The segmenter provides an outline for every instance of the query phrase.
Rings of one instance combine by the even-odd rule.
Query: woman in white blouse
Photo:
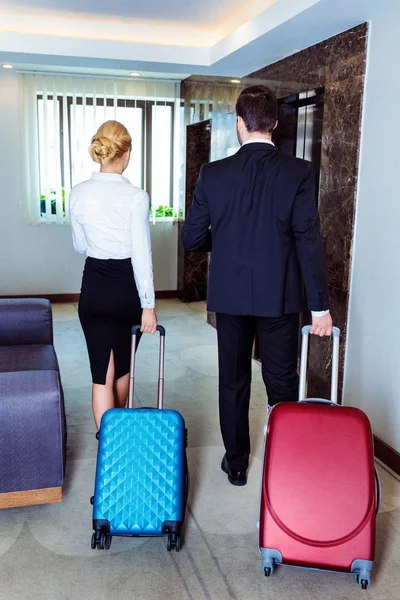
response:
[[[116,121],[106,121],[92,138],[89,152],[94,161],[100,164],[100,172],[93,173],[92,178],[72,188],[70,199],[70,213],[74,247],[79,252],[87,255],[83,276],[79,308],[79,316],[88,348],[93,383],[92,396],[94,418],[98,428],[103,413],[111,407],[125,407],[128,393],[132,325],[141,323],[141,332],[155,333],[157,324],[155,302],[149,222],[149,198],[146,192],[132,185],[122,174],[129,164],[132,140],[126,128]]]

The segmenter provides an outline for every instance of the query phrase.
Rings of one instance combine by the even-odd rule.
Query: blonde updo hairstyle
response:
[[[103,165],[109,165],[123,156],[127,151],[131,150],[132,144],[132,139],[128,131],[124,125],[116,121],[111,120],[103,123],[93,137],[89,149],[89,154],[94,161]]]

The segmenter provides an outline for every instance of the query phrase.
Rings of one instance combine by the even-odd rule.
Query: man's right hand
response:
[[[321,337],[328,336],[332,336],[332,318],[330,313],[321,317],[312,317],[312,328],[310,334],[317,335]]]

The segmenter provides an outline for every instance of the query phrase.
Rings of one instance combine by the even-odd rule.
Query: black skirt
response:
[[[88,257],[85,262],[79,306],[79,316],[85,337],[88,350],[93,383],[105,385],[111,350],[114,354],[115,380],[129,373],[130,365],[131,339],[131,329],[133,325],[140,324],[142,312],[140,300],[134,278],[132,265],[130,258],[119,260],[110,259],[101,260]]]

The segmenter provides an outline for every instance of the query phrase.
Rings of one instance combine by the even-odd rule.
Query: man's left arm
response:
[[[204,189],[204,172],[202,166],[199,176],[194,194],[193,200],[191,204],[182,229],[182,244],[186,251],[202,251],[207,252],[211,251],[211,243],[210,218],[208,204]]]
[[[330,314],[329,294],[325,261],[322,246],[320,232],[320,223],[318,211],[315,201],[315,173],[311,164],[297,191],[292,218],[292,225],[296,241],[297,253],[301,268],[309,305],[312,315],[313,327],[311,333],[321,336],[332,335],[332,320]]]

